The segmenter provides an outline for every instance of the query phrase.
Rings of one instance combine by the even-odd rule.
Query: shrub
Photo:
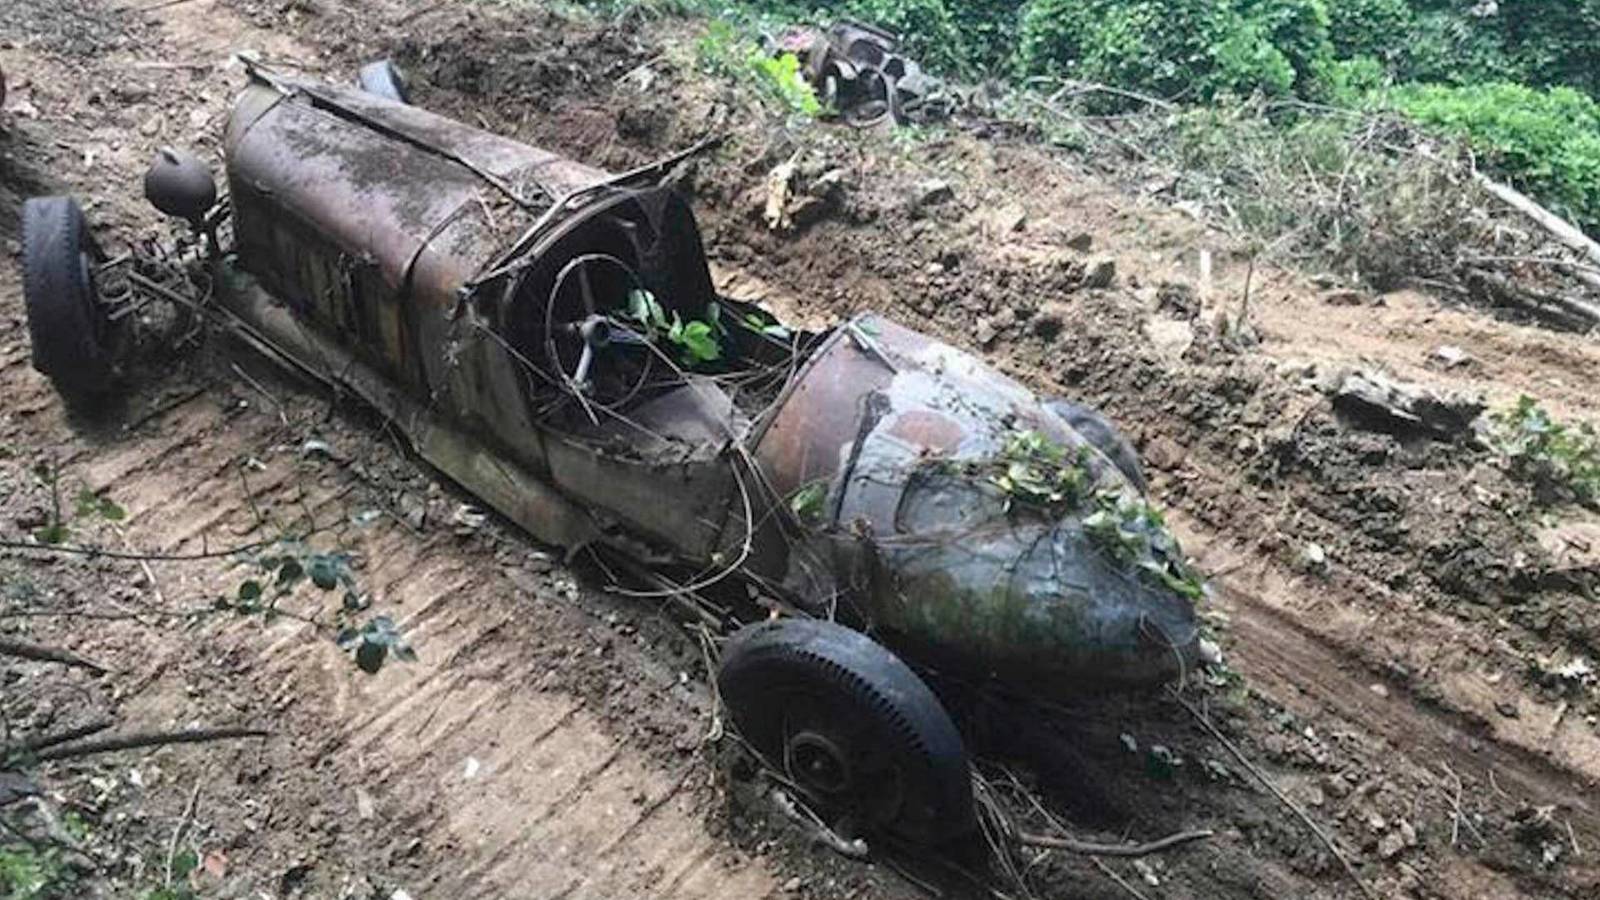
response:
[[[1375,94],[1389,85],[1389,77],[1383,64],[1371,56],[1359,56],[1349,59],[1323,58],[1313,69],[1309,94],[1311,98],[1332,106],[1356,108],[1366,105]]]
[[[1292,59],[1272,43],[1275,30],[1302,21],[1301,13],[1279,16],[1281,9],[1309,5],[1306,0],[1260,0],[1248,3],[1207,0],[1035,0],[1024,9],[1020,29],[1017,64],[1022,73],[1072,77],[1152,92],[1163,96],[1199,100],[1225,93],[1284,93],[1292,87],[1296,76]],[[1272,16],[1256,19],[1246,17],[1243,8],[1273,12]]]
[[[1333,50],[1330,38],[1330,16],[1324,0],[1239,0],[1241,15],[1247,24],[1253,24],[1265,40],[1285,58],[1293,68],[1296,85],[1306,86],[1315,68],[1332,57]]]
[[[1564,86],[1543,90],[1502,82],[1468,86],[1412,85],[1395,90],[1391,103],[1425,128],[1463,138],[1482,161],[1563,214],[1592,230],[1600,226],[1600,105],[1586,95]]]
[[[1026,0],[819,0],[810,4],[778,0],[765,0],[757,5],[798,18],[813,18],[827,22],[846,17],[877,25],[901,35],[904,50],[932,71],[973,77],[1007,67],[1016,42],[1019,11]]]
[[[1414,13],[1408,0],[1328,0],[1329,35],[1334,53],[1340,60],[1366,56],[1385,65],[1394,65],[1405,51],[1406,43],[1415,23]]]
[[[1495,414],[1495,440],[1512,473],[1534,484],[1543,500],[1572,500],[1592,506],[1600,502],[1600,434],[1588,423],[1571,424],[1557,421],[1531,397],[1521,396],[1515,407]]]

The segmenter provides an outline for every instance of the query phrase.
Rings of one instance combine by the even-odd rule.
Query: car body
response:
[[[535,536],[566,547],[609,542],[639,556],[704,571],[727,567],[799,608],[816,611],[844,601],[853,619],[917,657],[1057,694],[1090,682],[1150,683],[1171,677],[1192,657],[1197,633],[1192,601],[1096,551],[1082,530],[1043,516],[1023,516],[983,479],[937,476],[931,466],[983,465],[1004,455],[1008,435],[1031,433],[1084,456],[1100,491],[1133,492],[1124,474],[1038,396],[962,351],[868,313],[825,333],[775,340],[745,326],[760,313],[716,296],[691,210],[652,170],[627,179],[361,91],[259,75],[237,102],[224,143],[238,269],[222,301],[275,347],[325,372],[331,370],[402,425],[425,458]],[[731,328],[727,356],[794,369],[761,410],[744,410],[715,377],[687,372],[641,390],[619,410],[561,394],[559,365],[583,352],[549,348],[543,326],[580,319],[569,276],[551,299],[552,285],[572,259],[624,260],[668,312],[689,320],[716,303]],[[591,277],[599,294],[633,289],[618,266],[598,262]],[[799,493],[822,494],[804,523],[792,508]]]

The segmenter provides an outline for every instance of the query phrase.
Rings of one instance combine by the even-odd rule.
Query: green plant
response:
[[[1409,0],[1331,0],[1327,5],[1330,44],[1339,59],[1366,57],[1387,66],[1396,62],[1404,52],[1406,37],[1412,33],[1415,16]]]
[[[799,61],[795,54],[786,52],[773,56],[757,51],[749,59],[747,64],[755,76],[755,82],[766,95],[776,101],[780,107],[791,113],[810,118],[818,116],[822,111],[822,106],[811,86],[801,74]]]
[[[279,604],[308,583],[323,593],[341,591],[341,601],[333,616],[338,629],[334,639],[341,649],[352,651],[357,666],[369,674],[377,672],[389,657],[408,662],[417,657],[388,616],[378,615],[361,624],[355,620],[372,605],[369,597],[360,590],[351,565],[352,555],[341,550],[319,551],[297,538],[288,536],[236,557],[236,562],[254,571],[254,575],[240,582],[232,596],[216,597],[207,613],[227,612],[242,616],[259,616],[268,621],[286,613]],[[317,620],[296,616],[317,625]]]
[[[1089,539],[1120,564],[1134,567],[1142,574],[1193,602],[1201,600],[1205,595],[1205,581],[1183,559],[1175,538],[1166,524],[1164,516],[1143,498],[1129,497],[1113,489],[1095,494],[1095,511],[1083,519],[1082,526]]]
[[[825,506],[828,490],[828,483],[826,479],[819,479],[801,486],[789,497],[788,504],[791,511],[802,524],[810,527],[821,523],[825,513]]]
[[[8,900],[47,900],[72,895],[71,889],[77,882],[76,876],[53,849],[40,850],[26,845],[0,845],[0,894]]]
[[[1048,513],[1057,514],[1075,509],[1082,503],[1093,484],[1093,477],[1087,464],[1091,454],[1087,446],[1079,446],[1075,452],[1035,431],[1023,430],[1008,434],[994,471],[988,472],[987,481],[1006,494],[1008,508],[1015,502],[1038,508]]]
[[[654,295],[644,289],[634,289],[628,293],[628,316],[641,330],[645,339],[654,342],[663,340],[675,347],[681,362],[691,367],[717,361],[722,357],[721,337],[726,334],[720,320],[720,307],[714,302],[708,305],[705,319],[682,319],[675,310],[669,316]]]
[[[769,54],[753,39],[731,22],[715,18],[695,43],[696,63],[702,71],[731,79],[750,88],[762,102],[776,106],[787,115],[812,118],[822,113],[822,107],[811,87],[801,74],[798,58],[793,53]]]
[[[52,460],[39,460],[33,467],[34,476],[49,490],[51,510],[46,524],[36,529],[32,534],[39,543],[54,545],[64,543],[70,538],[73,520],[93,517],[116,523],[126,518],[126,511],[114,501],[87,488],[82,488],[76,496],[72,519],[68,519],[64,513],[59,470]]]
[[[1391,104],[1426,128],[1463,138],[1480,160],[1588,229],[1600,228],[1600,103],[1578,91],[1562,87],[1541,90],[1514,83],[1499,82],[1456,87],[1441,85],[1409,85],[1392,91]]]
[[[1592,506],[1600,505],[1600,433],[1589,423],[1573,425],[1557,421],[1531,397],[1521,396],[1514,407],[1495,415],[1495,445],[1506,460],[1513,474],[1534,484],[1547,499],[1568,499]]]
[[[1223,93],[1284,93],[1295,85],[1297,62],[1308,70],[1323,38],[1317,26],[1321,21],[1314,6],[1305,15],[1289,3],[1200,0],[1034,0],[1022,14],[1016,66],[1022,74],[1068,77],[1150,92],[1162,96],[1202,101]],[[1272,42],[1279,33],[1295,33],[1296,60]]]
[[[353,652],[357,667],[372,675],[379,671],[387,658],[391,657],[406,662],[416,661],[415,651],[404,638],[388,616],[378,615],[359,627],[350,626],[341,630],[335,640],[341,648]]]

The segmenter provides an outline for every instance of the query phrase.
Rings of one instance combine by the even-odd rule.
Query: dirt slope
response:
[[[1549,679],[1553,663],[1600,648],[1600,615],[1580,593],[1550,577],[1521,521],[1530,499],[1480,450],[1353,429],[1332,414],[1314,382],[1335,366],[1360,365],[1504,400],[1533,390],[1564,414],[1600,418],[1597,345],[1407,294],[1339,306],[1301,277],[1260,266],[1250,274],[1255,344],[1232,347],[1215,335],[1215,313],[1239,308],[1248,264],[1225,240],[1183,215],[1086,176],[1074,163],[1024,141],[951,132],[892,138],[815,126],[792,133],[751,127],[756,114],[687,64],[692,22],[572,22],[541,10],[465,8],[331,0],[311,4],[193,1],[104,33],[81,26],[100,6],[36,2],[4,35],[0,58],[32,114],[12,112],[3,189],[18,196],[60,183],[95,199],[94,219],[122,230],[144,223],[132,186],[151,146],[170,140],[209,147],[234,77],[221,65],[228,49],[248,46],[341,78],[370,53],[396,53],[413,71],[420,103],[618,169],[726,126],[739,136],[690,180],[723,288],[818,320],[873,307],[974,349],[1035,386],[1103,403],[1134,435],[1195,556],[1221,579],[1213,605],[1228,656],[1249,690],[1214,690],[1209,712],[1226,735],[1350,854],[1378,897],[1589,897],[1600,888],[1600,813],[1591,797],[1600,762],[1592,692]],[[709,725],[698,648],[651,610],[597,596],[548,555],[495,526],[457,527],[463,501],[393,450],[381,428],[307,388],[250,368],[269,400],[213,352],[151,379],[129,406],[135,432],[101,434],[66,421],[47,385],[29,369],[15,276],[0,273],[4,365],[7,536],[45,500],[27,470],[37,455],[55,453],[70,481],[106,491],[131,512],[122,530],[140,547],[194,548],[258,534],[261,518],[390,511],[376,526],[348,534],[366,564],[360,576],[414,637],[423,660],[364,679],[310,625],[217,620],[185,633],[160,620],[37,622],[35,633],[120,662],[127,683],[94,686],[96,703],[147,723],[269,720],[278,736],[260,746],[159,753],[136,765],[171,770],[141,799],[169,826],[192,779],[204,770],[207,843],[227,853],[230,884],[331,896],[361,878],[423,896],[757,896],[780,885],[814,896],[914,896],[910,882],[794,844],[770,844],[764,825],[725,808],[716,771],[699,748]],[[1084,702],[1047,727],[1063,771],[1037,774],[1074,827],[1112,838],[1212,826],[1216,840],[1142,864],[1106,863],[1145,897],[1359,897],[1332,857],[1231,755],[1170,701],[1134,698]],[[219,567],[63,562],[15,557],[0,562],[78,605],[107,594],[134,611],[227,593],[240,577]],[[767,171],[794,154],[805,191],[824,171],[842,171],[842,192],[823,192],[798,231],[774,234],[759,221]],[[1089,861],[1044,858],[1034,881],[1045,897],[1129,896]],[[974,740],[1003,760],[1026,738],[1005,729]],[[1458,345],[1473,362],[1444,369],[1429,360],[1438,344]],[[1111,285],[1094,288],[1084,277],[1101,257],[1116,263]],[[1218,259],[1209,291],[1197,279],[1202,248]],[[303,456],[307,438],[327,440],[336,459]],[[1326,571],[1301,565],[1308,544],[1324,548]],[[926,203],[931,179],[949,185],[951,200]],[[1154,747],[1181,761],[1176,770],[1152,764]]]

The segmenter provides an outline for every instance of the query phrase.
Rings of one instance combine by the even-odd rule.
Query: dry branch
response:
[[[13,746],[0,748],[0,757],[21,754],[30,754],[51,747],[96,734],[111,727],[114,723],[108,719],[100,719],[56,733],[43,735],[23,741]]]
[[[54,748],[37,754],[34,758],[41,762],[61,760],[115,751],[182,743],[198,743],[237,738],[264,738],[271,734],[265,730],[249,728],[211,728],[176,731],[137,733],[79,744],[75,746]]]
[[[1214,833],[1210,828],[1176,833],[1148,843],[1124,845],[1104,844],[1083,841],[1071,838],[1020,832],[1016,834],[1016,841],[1021,845],[1064,850],[1085,855],[1109,857],[1141,857],[1192,842],[1212,837]]]
[[[68,651],[8,638],[0,638],[0,655],[43,662],[53,662],[90,671],[96,674],[104,674],[110,671],[107,666]]]
[[[1532,199],[1511,187],[1492,180],[1480,172],[1474,172],[1475,179],[1483,188],[1506,204],[1529,218],[1567,247],[1584,255],[1592,264],[1600,265],[1600,245],[1583,233],[1579,228],[1542,206]]]

